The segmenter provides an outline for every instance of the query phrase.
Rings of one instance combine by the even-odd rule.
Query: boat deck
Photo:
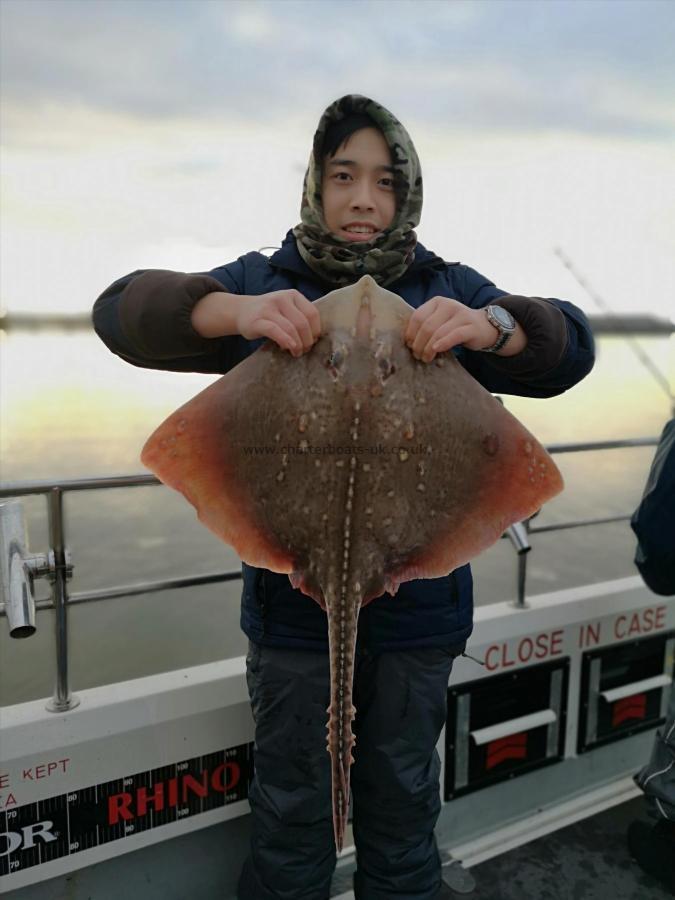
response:
[[[606,900],[611,897],[617,900],[672,900],[672,894],[644,872],[631,857],[626,842],[627,825],[635,818],[647,819],[642,796],[632,800],[569,826],[474,867],[470,871],[476,881],[476,889],[468,897],[477,900]]]
[[[673,895],[640,869],[630,856],[625,837],[629,822],[636,818],[646,819],[642,797],[637,797],[470,868],[476,887],[471,893],[455,894],[471,900],[608,900],[672,900]],[[190,880],[190,900],[236,900],[232,887],[235,877],[232,860],[244,858],[248,840],[248,827],[240,820],[235,829],[231,822],[195,832],[74,872],[69,875],[10,892],[7,896],[13,900],[88,900],[117,900],[122,894],[127,900],[157,898],[164,900],[186,900],[185,885]],[[331,900],[354,900],[351,886],[354,859],[347,858],[339,863],[333,880]]]
[[[468,893],[451,893],[467,900],[609,900],[672,900],[673,894],[644,872],[631,857],[626,844],[626,831],[629,823],[636,818],[646,819],[642,796],[552,833],[473,867],[468,870],[476,881],[475,888]],[[339,871],[333,881],[332,900],[353,900],[354,894],[349,888],[351,877],[351,871]]]

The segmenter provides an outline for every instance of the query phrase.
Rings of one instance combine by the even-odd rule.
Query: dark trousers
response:
[[[356,747],[351,772],[354,841],[357,849],[356,900],[434,900],[441,886],[441,865],[433,830],[441,808],[439,785],[440,760],[435,747],[445,721],[447,686],[454,658],[464,650],[465,643],[447,648],[391,651],[375,654],[357,645],[354,685]],[[329,704],[329,661],[327,652],[267,648],[250,641],[247,659],[247,680],[255,724],[255,770],[249,796],[252,815],[251,850],[243,868],[238,889],[238,900],[328,900],[331,879],[336,863],[331,804],[330,759],[326,747],[327,708]]]

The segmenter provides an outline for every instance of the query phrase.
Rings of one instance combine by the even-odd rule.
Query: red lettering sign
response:
[[[108,799],[108,824],[112,826],[123,820],[127,821],[147,815],[150,807],[156,812],[178,806],[180,797],[182,806],[188,802],[190,795],[195,795],[201,798],[208,797],[210,791],[226,793],[234,788],[240,781],[241,771],[239,764],[232,760],[219,765],[210,773],[206,768],[196,777],[189,773],[163,781],[157,782],[151,787],[139,786],[134,794],[127,791],[112,795]]]
[[[663,629],[665,625],[665,618],[666,606],[655,607],[649,607],[631,614],[622,614],[615,619],[613,632],[616,639],[621,640]]]
[[[59,769],[64,773],[67,771],[67,765],[70,761],[70,757],[56,761],[52,761],[23,769],[22,776],[22,780],[39,780],[50,776]]]
[[[486,668],[490,671],[509,668],[518,664],[525,664],[561,655],[564,629],[558,629],[551,632],[543,632],[533,637],[523,637],[514,646],[506,642],[492,645],[488,649],[485,656]]]

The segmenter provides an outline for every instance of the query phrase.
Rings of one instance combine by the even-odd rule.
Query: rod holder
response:
[[[8,624],[10,636],[14,638],[24,638],[32,635],[36,632],[35,614],[34,579],[44,576],[53,582],[56,570],[53,551],[46,554],[28,554],[27,549],[27,532],[23,505],[20,499],[7,499],[0,502],[0,600],[3,604]],[[68,555],[66,563],[67,577],[72,574],[72,566]]]
[[[517,595],[517,599],[514,605],[519,609],[529,608],[526,599],[527,554],[532,550],[529,534],[529,518],[522,521],[512,524],[506,531],[506,533],[516,551],[518,560]]]
[[[0,551],[1,555],[0,580],[3,601],[11,637],[18,638],[28,637],[35,633],[35,603],[33,589],[33,569],[31,565],[27,565],[26,540],[26,528],[22,503],[18,500],[13,499],[0,502]],[[34,559],[35,567],[39,566],[40,561]]]
[[[530,544],[528,525],[529,520],[525,520],[513,524],[507,528],[506,533],[516,551],[520,555],[528,552],[532,549]]]

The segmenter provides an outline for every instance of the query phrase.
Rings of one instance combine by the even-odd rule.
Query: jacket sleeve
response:
[[[643,497],[631,520],[631,526],[638,539],[638,543],[634,561],[647,586],[658,595],[675,595],[675,417],[666,424],[661,436],[649,474]]]
[[[528,344],[522,352],[512,357],[503,357],[462,348],[461,361],[470,373],[491,392],[543,398],[559,395],[581,381],[591,370],[595,361],[594,342],[588,321],[582,311],[568,301],[511,295],[498,288],[489,280],[469,267],[454,267],[465,270],[456,274],[460,281],[455,288],[463,302],[475,309],[480,309],[495,301],[511,312],[527,334]]]
[[[219,290],[241,295],[240,285],[244,279],[241,258],[234,263],[215,269],[208,273],[184,273],[158,269],[139,270],[116,280],[96,300],[93,309],[94,330],[110,350],[131,364],[145,368],[208,373],[225,373],[244,358],[246,341],[238,335],[204,339],[191,325],[191,313],[197,302],[208,293]]]

